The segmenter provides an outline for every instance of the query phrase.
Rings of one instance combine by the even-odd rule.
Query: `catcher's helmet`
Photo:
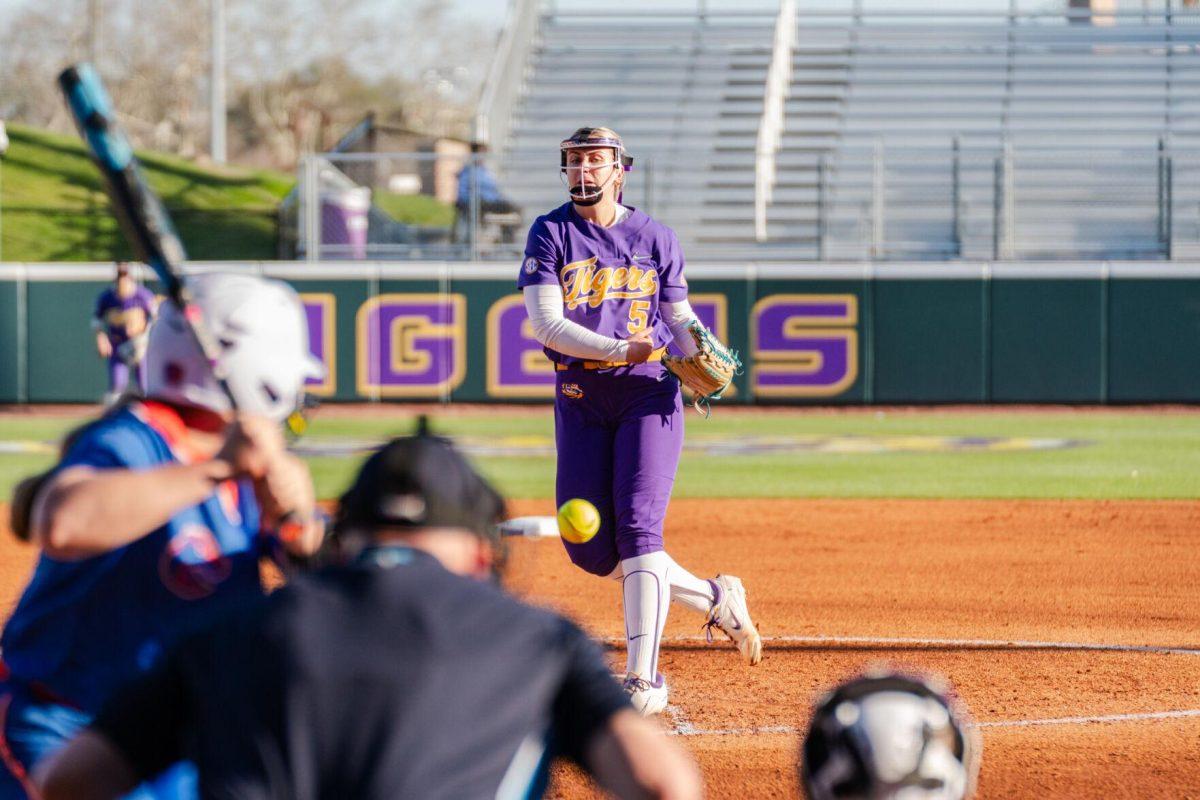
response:
[[[962,800],[973,793],[980,747],[976,733],[968,727],[966,713],[941,680],[931,675],[876,669],[845,683],[820,698],[802,746],[800,776],[808,797],[812,800]]]
[[[578,129],[560,143],[560,172],[572,201],[579,205],[587,206],[597,203],[603,194],[604,189],[618,173],[628,172],[632,169],[633,159],[625,150],[621,137],[610,128],[585,126]],[[583,171],[579,170],[575,177],[578,182],[573,183],[568,172],[568,155],[571,150],[590,149],[594,148],[611,148],[613,156],[611,161],[592,165],[592,168],[616,167],[602,183],[594,186],[583,185]]]
[[[196,276],[188,281],[205,325],[222,348],[220,361],[228,376],[227,380],[242,411],[263,415],[281,422],[302,404],[305,379],[324,376],[324,366],[310,354],[305,313],[297,293],[285,283],[251,276],[215,273]],[[217,384],[207,362],[187,328],[180,310],[168,301],[163,306],[149,333],[146,357],[146,395],[221,412],[230,410],[227,399]]]

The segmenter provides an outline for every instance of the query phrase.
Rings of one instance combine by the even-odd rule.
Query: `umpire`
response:
[[[342,550],[333,566],[297,578],[253,608],[185,641],[145,678],[118,692],[90,726],[35,775],[47,799],[115,798],[179,759],[193,758],[200,772],[200,794],[206,798],[502,798],[541,796],[554,755],[570,757],[618,797],[700,797],[699,774],[684,752],[633,711],[596,645],[576,626],[558,615],[519,603],[494,583],[501,547],[494,525],[503,515],[504,501],[446,440],[423,433],[394,440],[368,460],[342,500],[336,527]]]

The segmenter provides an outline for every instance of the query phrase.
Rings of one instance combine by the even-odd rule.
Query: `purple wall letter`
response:
[[[541,344],[535,339],[526,313],[522,294],[505,296],[492,305],[487,314],[487,389],[489,396],[505,398],[553,398],[555,383],[553,364],[544,354]]]
[[[336,301],[333,293],[301,293],[300,297],[304,308],[307,325],[310,352],[322,362],[327,370],[325,379],[307,379],[305,383],[305,391],[315,395],[330,396],[336,394]]]
[[[467,367],[467,351],[465,342],[466,300],[462,294],[384,294],[367,300],[357,313],[357,391],[365,396],[435,398],[446,396],[463,382]]]
[[[856,381],[858,366],[858,341],[856,327],[858,319],[857,296],[850,294],[811,295],[781,294],[765,297],[755,304],[751,316],[752,352],[751,382],[756,395],[767,397],[833,397],[847,390]]]

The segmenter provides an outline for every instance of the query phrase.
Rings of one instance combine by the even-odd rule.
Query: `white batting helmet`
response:
[[[980,752],[978,734],[969,728],[965,709],[949,692],[949,686],[933,675],[879,668],[842,684],[819,699],[801,750],[800,776],[810,800],[963,800],[973,793]]]
[[[323,377],[325,367],[310,353],[305,315],[297,293],[284,282],[243,275],[229,274],[207,274],[194,277],[188,282],[206,325],[223,352],[219,359],[227,374],[227,380],[241,410],[283,421],[302,403],[305,379]],[[222,412],[231,410],[229,404],[174,304],[166,301],[150,331],[146,360],[146,383],[148,396]]]

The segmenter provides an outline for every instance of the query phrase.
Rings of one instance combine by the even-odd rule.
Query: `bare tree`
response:
[[[227,67],[231,101],[231,153],[288,169],[303,152],[327,147],[340,131],[367,112],[436,134],[468,135],[472,108],[494,45],[494,34],[453,17],[442,1],[424,0],[403,12],[388,0],[227,0]],[[209,89],[209,0],[66,0],[25,4],[0,35],[0,114],[29,124],[66,131],[70,123],[52,86],[55,74],[67,63],[86,57],[91,36],[98,37],[98,66],[137,144],[192,157],[204,153],[208,137],[207,93]],[[88,30],[87,2],[98,4],[98,30]]]

